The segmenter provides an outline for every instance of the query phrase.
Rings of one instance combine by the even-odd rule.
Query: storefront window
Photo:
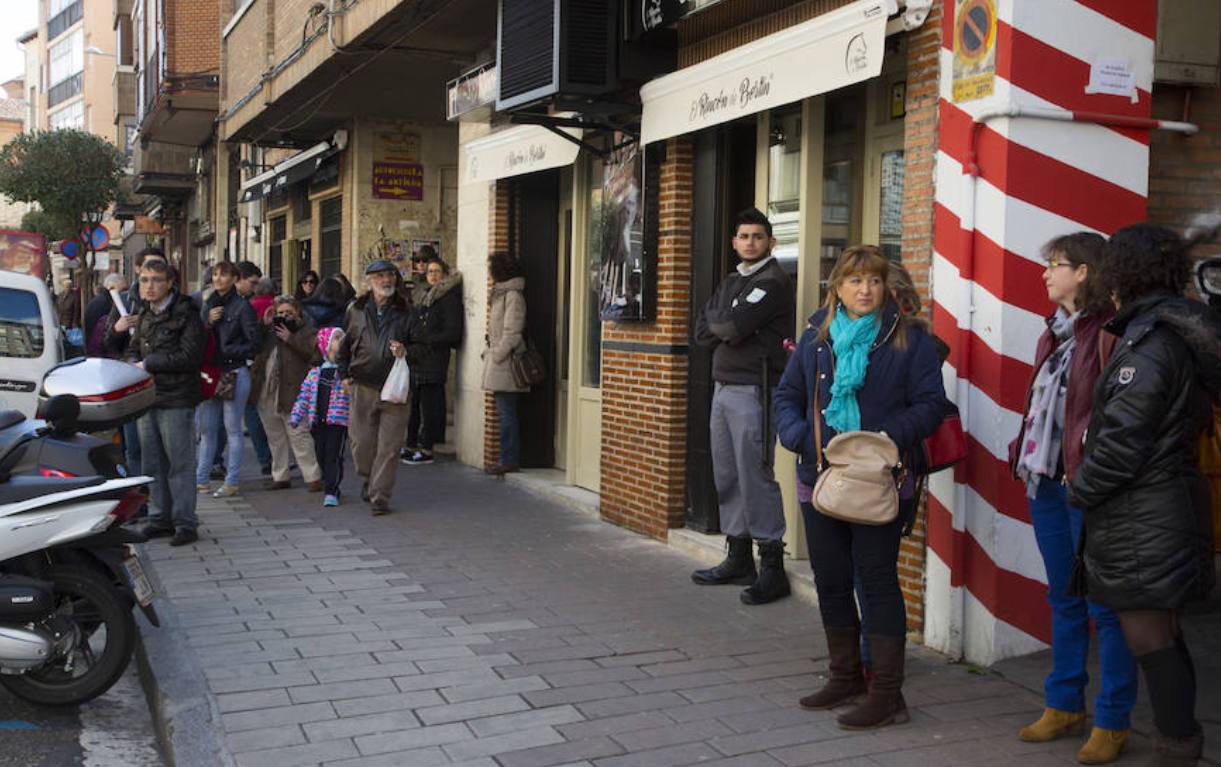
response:
[[[604,163],[600,158],[590,157],[589,179],[594,181],[590,186],[586,213],[587,225],[585,269],[582,278],[585,284],[586,306],[584,313],[584,355],[581,384],[587,387],[600,387],[601,319],[599,315],[601,304],[601,250],[604,228],[612,224],[606,219],[603,201],[603,186],[600,182],[604,175]]]
[[[795,277],[797,272],[800,227],[801,223],[800,182],[802,170],[801,135],[802,130],[801,107],[799,105],[772,112],[770,118],[768,161],[768,214],[776,241],[774,253],[785,269]]]
[[[896,262],[901,261],[902,203],[905,167],[903,150],[899,149],[885,152],[881,154],[879,240],[878,244],[886,257]]]

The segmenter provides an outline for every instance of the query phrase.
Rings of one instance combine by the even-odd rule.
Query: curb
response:
[[[171,600],[158,596],[154,602],[161,624],[160,629],[151,625],[140,610],[135,611],[137,626],[136,663],[152,716],[159,747],[169,767],[233,767],[235,763],[220,734],[220,712],[208,689],[202,668],[189,648],[188,640]],[[159,592],[163,593],[151,560],[146,556],[141,556],[142,564]]]

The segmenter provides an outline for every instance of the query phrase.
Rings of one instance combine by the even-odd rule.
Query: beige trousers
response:
[[[321,472],[316,459],[313,437],[307,424],[302,424],[294,428],[288,424],[288,416],[278,413],[272,404],[266,407],[261,399],[256,407],[265,430],[272,456],[272,479],[276,481],[289,481],[290,452],[295,455],[297,464],[306,483],[321,480]]]
[[[404,441],[410,414],[410,404],[394,404],[380,400],[380,389],[355,382],[352,388],[348,429],[357,473],[368,483],[370,499],[388,501],[392,494],[399,457],[399,450]]]

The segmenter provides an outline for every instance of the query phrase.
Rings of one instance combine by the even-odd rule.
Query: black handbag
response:
[[[236,369],[222,373],[216,386],[214,394],[214,398],[227,401],[234,400],[237,375]]]
[[[519,388],[526,388],[544,381],[548,375],[542,354],[528,341],[525,348],[510,355],[510,367],[515,385]]]

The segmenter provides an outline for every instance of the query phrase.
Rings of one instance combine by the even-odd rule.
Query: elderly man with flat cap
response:
[[[411,314],[410,307],[401,290],[401,278],[395,265],[386,260],[375,260],[364,269],[368,291],[355,300],[347,310],[344,327],[345,333],[337,359],[338,372],[351,393],[349,429],[355,466],[363,481],[362,499],[369,502],[374,516],[389,513],[399,450],[406,433],[410,412],[409,405],[382,401],[380,395],[395,359],[404,356]]]

